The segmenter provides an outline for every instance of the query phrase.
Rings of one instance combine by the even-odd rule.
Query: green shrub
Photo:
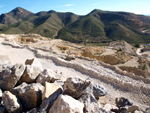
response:
[[[137,44],[136,42],[135,47],[140,48],[140,44],[138,42]]]
[[[122,48],[121,48],[117,51],[122,51]]]
[[[143,49],[141,49],[142,54],[145,50]]]

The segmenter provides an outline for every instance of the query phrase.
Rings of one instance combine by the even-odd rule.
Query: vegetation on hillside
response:
[[[79,16],[72,13],[62,13],[56,12],[52,10],[47,12],[45,11],[40,12],[36,14],[33,14],[33,13],[22,8],[18,7],[13,10],[9,13],[0,15],[0,33],[37,33],[43,36],[49,37],[52,38],[58,34],[56,38],[61,38],[61,39],[73,42],[79,43],[81,42],[86,44],[87,43],[108,43],[112,41],[120,40],[124,40],[130,43],[136,43],[134,42],[142,43],[146,43],[150,42],[150,36],[146,36],[148,35],[142,33],[141,31],[145,29],[150,29],[150,17],[146,16],[131,14],[133,13],[119,12],[111,12],[99,10],[94,10],[90,13],[84,16]]]

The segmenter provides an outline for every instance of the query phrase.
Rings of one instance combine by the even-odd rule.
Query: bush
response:
[[[141,49],[142,54],[145,50],[143,49]]]
[[[122,51],[122,48],[121,48],[117,51]]]
[[[137,44],[136,42],[135,47],[140,48],[140,44],[138,42]]]
[[[145,63],[144,65],[138,66],[140,70],[141,69],[143,70],[147,69],[147,67]]]

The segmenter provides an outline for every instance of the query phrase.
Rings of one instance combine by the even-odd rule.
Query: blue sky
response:
[[[13,9],[17,7],[21,7],[26,9],[34,13],[36,13],[40,11],[45,11],[54,10],[60,12],[72,12],[76,14],[83,15],[85,15],[92,11],[92,10],[97,9],[105,10],[110,11],[120,11],[131,12],[137,14],[150,14],[150,0],[0,0],[0,14],[9,12]]]

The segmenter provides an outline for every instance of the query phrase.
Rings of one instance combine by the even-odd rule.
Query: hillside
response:
[[[79,16],[72,13],[58,13],[52,10],[48,11],[49,12],[44,11],[34,14],[24,9],[17,7],[19,8],[16,8],[10,12],[6,14],[2,14],[0,17],[0,22],[2,27],[0,28],[0,32],[3,33],[7,33],[11,34],[16,33],[14,34],[27,33],[38,33],[42,35],[42,36],[46,36],[51,38],[63,27],[68,25],[71,24],[77,20]]]
[[[143,29],[147,29],[150,28],[149,21],[150,23],[150,17],[143,16],[137,15],[131,13],[119,12],[110,12],[98,10],[95,10],[88,14],[89,15],[84,16],[80,19],[74,23],[70,25],[65,27],[58,33],[58,37],[56,38],[60,38],[74,42],[78,42],[82,41],[87,42],[108,42],[118,40],[124,40],[131,43],[132,42],[150,42],[150,37],[147,36],[141,32]]]
[[[142,43],[146,43],[150,42],[150,37],[146,33],[142,33],[143,29],[144,30],[150,29],[150,18],[149,16],[137,15],[131,13],[123,12],[115,12],[98,10],[96,9],[84,16],[80,16],[72,13],[66,12],[68,13],[62,13],[51,10],[49,11],[42,11],[35,14],[22,8],[18,7],[8,13],[0,15],[0,33],[18,34],[23,33],[37,33],[43,36],[49,37],[50,38],[54,38],[54,37],[73,42],[77,42],[77,43],[81,42],[88,43],[102,43],[114,41],[119,40],[124,40],[130,43],[134,43],[137,42]]]

